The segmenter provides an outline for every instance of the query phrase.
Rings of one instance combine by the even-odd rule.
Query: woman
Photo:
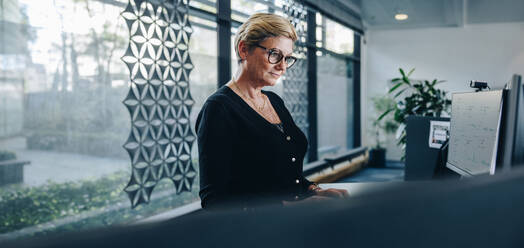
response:
[[[200,176],[200,195],[203,209],[229,205],[245,209],[254,207],[262,202],[267,203],[289,204],[301,200],[312,201],[330,197],[341,198],[347,196],[347,191],[333,189],[323,190],[302,176],[302,166],[307,147],[306,137],[295,124],[282,99],[273,92],[261,90],[264,86],[274,86],[277,81],[296,60],[292,55],[293,44],[297,39],[296,32],[288,20],[275,14],[253,14],[239,29],[235,41],[235,49],[239,63],[239,68],[232,80],[208,98],[199,114],[196,124],[198,140]]]

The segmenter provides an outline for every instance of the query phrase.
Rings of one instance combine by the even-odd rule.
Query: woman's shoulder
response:
[[[211,105],[220,105],[224,107],[231,105],[235,99],[234,100],[234,96],[230,93],[234,94],[230,88],[226,86],[222,86],[215,92],[207,98],[204,104],[204,106]]]
[[[226,86],[223,86],[218,89],[211,95],[207,98],[206,102],[217,102],[222,103],[229,100],[230,99],[230,95],[228,91],[230,89]]]
[[[222,119],[227,115],[229,111],[228,111],[226,106],[230,105],[229,102],[231,101],[226,88],[228,86],[223,86],[207,98],[199,112],[196,123],[196,130],[198,130],[201,122],[205,123],[215,119]]]

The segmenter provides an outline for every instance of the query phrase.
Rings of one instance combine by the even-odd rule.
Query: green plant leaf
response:
[[[404,83],[405,83],[410,86],[412,86],[411,81],[410,83],[409,78],[405,77],[404,77],[402,79]]]
[[[387,92],[390,93],[391,93],[401,86],[403,83],[404,82],[400,82],[396,84]]]
[[[395,94],[394,98],[396,98],[402,94],[402,93],[408,89],[409,88],[405,88]]]
[[[399,70],[403,78],[406,77],[406,74],[405,74],[403,69],[401,68],[399,68]]]
[[[408,77],[411,76],[412,73],[414,72],[415,68],[412,68],[408,73],[407,75]]]
[[[377,121],[380,121],[381,120],[386,116],[392,111],[396,109],[394,108],[390,109],[389,109],[380,115],[377,119]]]

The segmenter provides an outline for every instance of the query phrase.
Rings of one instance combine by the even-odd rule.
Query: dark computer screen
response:
[[[522,83],[522,77],[519,75],[513,75],[512,79],[508,86],[508,90],[505,101],[506,106],[504,115],[505,127],[502,146],[503,158],[502,165],[506,170],[512,166],[524,164],[524,113],[520,113],[524,110],[524,87]]]

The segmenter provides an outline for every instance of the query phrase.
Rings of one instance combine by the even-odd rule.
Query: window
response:
[[[163,178],[155,187],[150,202],[131,209],[128,196],[123,190],[129,181],[131,172],[131,161],[123,145],[129,137],[131,123],[129,111],[122,102],[128,96],[130,85],[129,69],[121,59],[128,47],[130,33],[121,14],[129,1],[19,0],[3,0],[1,5],[0,72],[0,169],[5,177],[0,178],[0,233],[16,238],[26,235],[36,235],[80,228],[88,228],[117,223],[129,223],[198,200],[198,175],[191,191],[176,195],[172,181]],[[216,90],[217,72],[217,44],[216,23],[191,14],[192,32],[188,48],[193,67],[189,77],[191,95],[195,103],[189,117],[192,126],[206,98]],[[196,144],[191,154],[194,166],[198,169]],[[53,228],[42,226],[31,228],[41,224],[53,224]],[[198,2],[193,1],[192,7],[198,6]],[[25,232],[18,231],[26,228]]]
[[[354,147],[354,123],[359,120],[355,118],[354,82],[353,75],[354,63],[350,55],[353,54],[354,48],[353,40],[354,35],[352,30],[317,13],[316,17],[317,25],[316,31],[317,61],[317,97],[318,147],[318,159],[328,158],[344,152]]]
[[[216,23],[203,20],[203,19],[191,16],[190,20],[192,24],[193,31],[189,45],[189,51],[194,67],[190,75],[190,86],[191,94],[195,103],[191,112],[190,122],[194,124],[202,106],[207,98],[216,91],[218,78],[217,73],[217,40]],[[199,158],[196,147],[193,151],[193,158]]]
[[[234,20],[242,23],[246,21],[249,16],[255,13],[260,12],[268,12],[268,6],[269,2],[265,3],[263,2],[244,0],[231,0],[231,18]]]
[[[231,29],[231,75],[232,77],[235,76],[238,69],[238,60],[237,55],[235,49],[235,37],[238,30],[239,29],[234,27],[232,28]]]
[[[189,1],[189,3],[190,7],[194,7],[195,8],[206,12],[215,14],[217,13],[216,6],[216,0],[191,0],[193,1]],[[194,14],[196,13],[191,13],[190,11],[190,14]]]
[[[324,33],[325,41],[325,48],[336,53],[343,54],[353,54],[354,48],[354,32],[350,29],[338,23],[327,18],[324,18],[325,24],[325,29]]]
[[[318,155],[319,159],[336,155],[353,148],[353,124],[354,120],[353,107],[353,92],[352,63],[346,59],[328,54],[321,56],[317,56],[318,63],[317,76],[318,126]]]

